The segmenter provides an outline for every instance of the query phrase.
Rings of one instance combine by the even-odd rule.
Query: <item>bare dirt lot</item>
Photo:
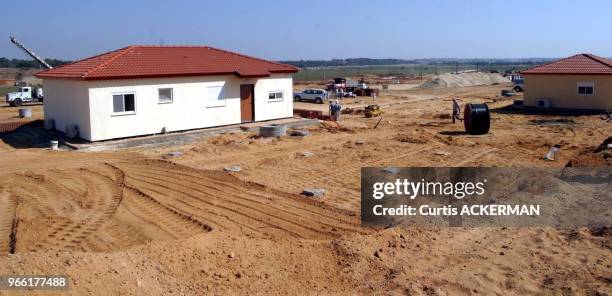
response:
[[[366,118],[357,111],[342,115],[340,124],[326,123],[310,128],[308,137],[257,138],[253,133],[223,134],[179,147],[137,148],[106,153],[17,149],[3,142],[0,146],[0,274],[66,274],[72,279],[69,295],[327,294],[474,295],[600,295],[611,294],[612,237],[609,232],[589,229],[513,228],[420,228],[407,226],[388,229],[369,229],[359,225],[360,168],[370,166],[463,166],[563,167],[572,160],[588,157],[590,164],[612,166],[609,153],[594,150],[612,133],[612,126],[597,115],[570,116],[530,115],[505,109],[513,100],[494,99],[506,85],[453,88],[396,90],[381,94],[377,102],[383,106],[383,117]],[[465,135],[462,123],[450,123],[451,96],[466,102],[487,102],[492,110],[491,133],[481,136]],[[304,188],[323,188],[327,194],[315,199],[299,195]],[[554,162],[541,159],[554,144],[562,146]],[[367,105],[371,99],[346,100],[345,107]],[[240,164],[242,172],[225,173],[223,167]],[[169,157],[171,151],[182,151],[182,156]]]
[[[35,120],[44,118],[43,103],[30,103],[17,107],[13,107],[3,101],[0,104],[0,123],[14,122]],[[19,118],[19,108],[31,108],[32,118]]]

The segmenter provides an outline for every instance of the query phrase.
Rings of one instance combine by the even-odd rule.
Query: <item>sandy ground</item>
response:
[[[29,85],[37,85],[42,84],[42,80],[35,77],[34,75],[44,69],[29,69],[7,68],[0,68],[0,79],[14,80],[19,72],[22,76],[22,81],[26,81]]]
[[[17,107],[13,107],[8,104],[4,102],[4,98],[0,98],[1,99],[0,104],[0,124],[8,122],[25,121],[35,120],[44,118],[43,103],[28,103],[24,105]],[[32,113],[32,118],[19,118],[19,108],[30,108]]]
[[[339,125],[326,123],[310,129],[311,136],[263,139],[249,133],[224,134],[179,147],[133,149],[110,153],[53,152],[42,149],[17,149],[0,142],[0,253],[0,274],[67,274],[73,281],[68,294],[77,295],[325,294],[472,295],[611,295],[612,260],[610,231],[542,228],[503,229],[495,228],[462,229],[401,227],[383,230],[365,228],[358,225],[360,168],[367,166],[472,166],[561,167],[602,143],[612,132],[610,124],[595,116],[554,116],[518,114],[502,109],[513,101],[493,99],[505,85],[442,89],[403,89],[381,95],[378,102],[385,103],[383,118],[365,118],[359,114],[344,114]],[[492,132],[483,136],[464,135],[462,125],[450,123],[450,96],[469,102],[488,102],[492,110]],[[314,200],[298,194],[305,188],[325,188],[326,196]],[[562,146],[555,161],[545,162],[542,157],[554,143]],[[225,174],[222,168],[240,164],[242,172]],[[596,165],[611,165],[599,153]],[[183,151],[182,157],[168,157],[170,151]],[[344,106],[359,105],[365,102],[346,101]],[[0,295],[22,295],[0,291]],[[315,155],[302,156],[305,150]]]

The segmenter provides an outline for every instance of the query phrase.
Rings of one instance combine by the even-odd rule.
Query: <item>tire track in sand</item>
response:
[[[179,176],[185,181],[189,181],[184,187],[211,197],[220,196],[225,196],[231,198],[236,195],[241,195],[240,199],[232,199],[232,204],[248,207],[267,207],[288,214],[307,214],[311,216],[315,216],[321,221],[335,221],[339,219],[338,215],[327,211],[320,211],[316,208],[294,202],[290,199],[280,199],[269,193],[252,190],[245,194],[239,186],[226,181],[211,179],[206,179],[196,175],[183,173],[171,173],[166,171],[146,168],[148,172],[155,172],[155,176],[165,176],[169,178]],[[142,177],[152,179],[157,182],[165,180],[140,173],[137,169],[131,174]],[[196,183],[198,186],[191,185]]]
[[[16,231],[18,220],[17,211],[18,203],[17,198],[4,192],[0,193],[0,254],[14,253],[16,245]]]
[[[88,210],[84,219],[80,219],[80,217],[71,217],[71,220],[55,228],[48,236],[46,243],[52,246],[52,249],[83,249],[82,242],[95,232],[114,214],[122,200],[123,192],[119,188],[123,182],[124,176],[120,174],[116,174],[114,183],[112,179],[105,179],[100,175],[88,169],[79,169],[79,179],[85,183],[87,192],[86,199],[93,201],[92,208]]]
[[[358,218],[349,216],[348,212],[336,209],[317,201],[238,179],[226,173],[199,170],[162,161],[137,159],[129,159],[106,164],[98,163],[80,168],[46,171],[40,174],[28,172],[12,174],[0,182],[0,188],[5,188],[6,193],[0,200],[0,240],[3,244],[2,252],[10,252],[11,241],[19,240],[16,252],[58,250],[111,251],[157,240],[180,239],[218,229],[228,233],[248,234],[264,237],[296,237],[312,239],[327,239],[347,232],[368,233],[368,229],[360,226]],[[21,221],[17,232],[11,221]]]
[[[222,225],[232,223],[238,228],[248,227],[266,235],[287,235],[306,238],[314,238],[329,237],[337,235],[339,231],[354,231],[363,232],[356,219],[352,220],[319,204],[302,202],[297,198],[289,198],[277,195],[281,192],[268,192],[266,187],[257,188],[258,184],[248,184],[229,175],[199,170],[173,164],[152,161],[144,164],[126,163],[117,164],[126,172],[129,183],[139,187],[148,193],[156,196],[173,207],[181,208],[185,211],[193,211],[199,209],[207,209],[211,212],[198,211],[197,214]],[[233,179],[231,183],[223,178]]]

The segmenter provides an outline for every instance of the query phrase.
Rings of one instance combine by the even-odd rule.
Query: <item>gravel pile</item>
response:
[[[436,76],[432,79],[420,85],[419,88],[431,89],[432,88],[438,88],[461,87],[497,84],[511,82],[500,74],[494,73],[471,72],[469,73],[465,73],[453,74],[449,73]]]

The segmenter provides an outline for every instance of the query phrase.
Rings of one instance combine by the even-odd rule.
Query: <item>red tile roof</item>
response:
[[[550,63],[534,67],[521,72],[523,74],[599,74],[612,74],[612,61],[608,59],[590,54],[579,54]]]
[[[36,76],[40,78],[55,78],[93,80],[140,78],[188,76],[200,76],[232,74],[241,77],[264,77],[274,73],[296,73],[298,69],[292,66],[260,59],[206,46],[130,46],[78,61],[62,66],[37,73]]]

